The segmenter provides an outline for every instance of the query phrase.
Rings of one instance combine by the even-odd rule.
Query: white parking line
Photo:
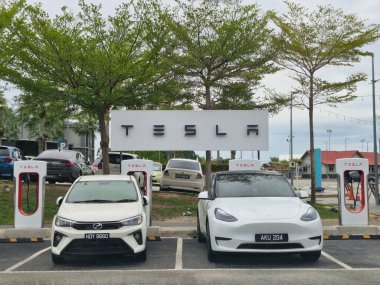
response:
[[[322,255],[328,259],[336,263],[342,267],[346,269],[350,270],[354,269],[352,267],[340,261],[323,251],[322,250]]]
[[[178,238],[177,243],[176,260],[175,266],[175,270],[182,270],[183,268],[182,260],[183,250],[183,240],[182,238]]]
[[[50,250],[51,247],[50,246],[37,252],[29,257],[14,265],[10,267],[3,271],[4,273],[8,273],[14,270],[23,265],[31,260],[35,258],[41,254],[49,250]]]

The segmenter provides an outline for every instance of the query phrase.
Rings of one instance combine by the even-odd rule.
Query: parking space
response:
[[[324,253],[317,263],[306,263],[296,254],[224,254],[220,256],[218,262],[212,263],[207,260],[206,245],[198,243],[196,239],[164,238],[160,241],[148,242],[147,248],[148,256],[146,262],[140,263],[132,258],[108,256],[93,258],[86,258],[70,259],[62,265],[54,265],[51,261],[51,254],[49,248],[50,242],[19,244],[0,244],[0,271],[16,272],[25,271],[82,271],[105,270],[134,270],[213,269],[308,269],[335,269],[380,269],[380,240],[356,240],[334,241],[325,241]]]

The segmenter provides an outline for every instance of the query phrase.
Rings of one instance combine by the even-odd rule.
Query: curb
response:
[[[31,238],[6,238],[0,239],[0,243],[30,243],[43,242],[44,240],[43,238],[37,237],[33,237]]]
[[[365,234],[361,235],[332,235],[324,236],[324,240],[378,240],[380,239],[380,235],[372,235]]]

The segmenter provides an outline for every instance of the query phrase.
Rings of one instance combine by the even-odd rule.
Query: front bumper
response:
[[[319,219],[313,221],[307,222],[300,221],[296,223],[292,220],[281,220],[249,221],[223,222],[214,218],[210,224],[210,238],[213,251],[228,252],[247,252],[266,253],[270,252],[275,253],[319,251],[323,249],[323,230],[321,222]],[[258,242],[254,239],[256,234],[281,234],[285,233],[288,234],[288,242]]]
[[[134,255],[145,250],[147,229],[145,221],[141,225],[131,226],[125,226],[118,229],[102,230],[79,230],[69,227],[58,227],[53,224],[51,238],[51,249],[53,254],[63,256],[90,255],[116,254],[129,255]],[[97,233],[95,234],[109,233],[109,239],[103,239],[89,240],[84,238],[86,233]],[[142,236],[141,242],[138,242],[134,236],[138,231]],[[55,238],[56,235],[60,235],[61,238],[58,244]]]

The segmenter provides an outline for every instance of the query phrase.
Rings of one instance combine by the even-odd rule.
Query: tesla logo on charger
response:
[[[184,135],[187,136],[196,136],[197,132],[196,125],[184,125]],[[154,137],[155,136],[164,136],[165,134],[165,125],[153,125],[153,129],[152,129]],[[246,135],[249,136],[252,134],[259,135],[259,125],[246,125]],[[215,125],[215,135],[218,136],[225,136],[229,133],[223,132],[221,127],[219,125]],[[122,128],[125,128],[125,136],[129,136],[130,129],[134,127],[134,125],[121,125]]]
[[[362,166],[362,163],[344,163],[345,166],[353,167],[357,167]]]
[[[252,164],[242,163],[240,164],[235,164],[236,168],[251,168],[255,167],[255,164]]]
[[[131,168],[144,168],[147,166],[144,164],[128,164],[128,167]]]
[[[36,165],[20,165],[20,167],[18,168],[23,169],[37,169],[40,167]]]

